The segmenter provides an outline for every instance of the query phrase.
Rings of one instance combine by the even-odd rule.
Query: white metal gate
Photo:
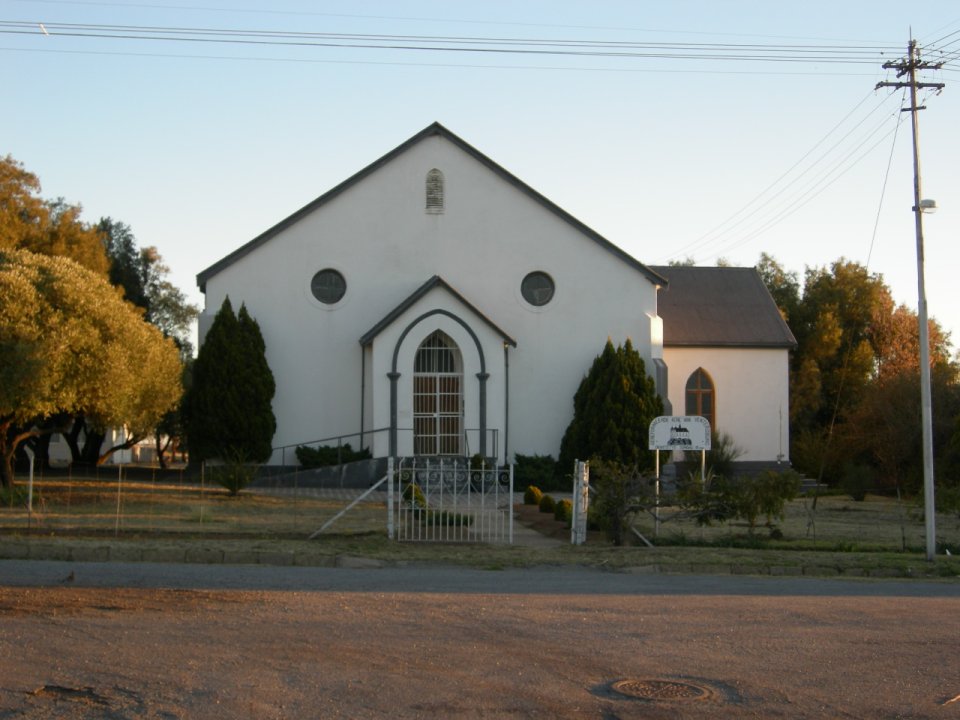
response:
[[[388,534],[391,539],[408,541],[513,543],[513,466],[500,467],[483,463],[477,466],[460,459],[414,457],[388,461]]]

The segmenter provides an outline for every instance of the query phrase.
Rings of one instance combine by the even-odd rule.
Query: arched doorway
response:
[[[442,331],[436,330],[423,341],[418,348],[414,360],[413,391],[414,455],[461,455],[463,434],[463,365],[461,353],[455,342]]]

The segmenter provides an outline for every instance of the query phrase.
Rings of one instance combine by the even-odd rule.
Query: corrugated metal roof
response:
[[[797,343],[760,276],[754,268],[673,266],[649,266],[653,271],[669,280],[668,287],[660,289],[658,295],[658,314],[663,319],[664,346],[713,347],[774,347],[795,348]]]

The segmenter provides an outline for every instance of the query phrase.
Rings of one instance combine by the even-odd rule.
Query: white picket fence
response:
[[[470,460],[415,457],[389,460],[387,482],[388,536],[399,541],[513,543],[513,466],[472,465]]]

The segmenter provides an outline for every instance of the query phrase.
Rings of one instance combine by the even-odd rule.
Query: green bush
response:
[[[866,464],[847,462],[844,466],[840,484],[840,488],[854,500],[859,502],[865,500],[867,493],[875,487],[875,479],[873,470]]]
[[[733,503],[737,516],[747,521],[751,531],[756,527],[757,521],[761,515],[766,517],[766,525],[772,528],[774,519],[782,519],[784,515],[784,507],[787,502],[796,498],[799,492],[801,478],[799,474],[791,470],[780,472],[767,470],[755,476],[742,478],[732,485]]]
[[[651,505],[653,496],[652,485],[649,479],[635,466],[627,466],[619,463],[599,460],[591,460],[590,469],[590,506],[588,512],[588,528],[593,526],[603,530],[610,541],[619,546],[624,544],[631,517],[643,507]]]
[[[569,523],[572,519],[572,513],[573,505],[571,501],[566,499],[564,499],[557,502],[555,506],[554,515],[555,519],[561,521]]]
[[[530,455],[514,454],[514,484],[516,488],[525,488],[532,485],[545,490],[559,490],[559,484],[556,478],[556,462],[551,455]]]
[[[426,498],[421,488],[415,483],[408,483],[401,494],[402,502],[410,509],[421,510],[425,511],[424,522],[429,526],[452,526],[459,527],[472,525],[473,515],[452,512],[444,510],[440,511],[429,509]]]
[[[738,458],[743,455],[744,450],[734,442],[733,438],[727,433],[711,431],[711,449],[706,451],[706,467],[716,475],[731,479],[734,475],[734,465]],[[684,461],[693,466],[699,467],[701,463],[701,452],[686,452]]]
[[[236,496],[244,489],[251,484],[255,477],[259,467],[255,464],[245,463],[241,461],[228,461],[221,465],[207,466],[205,471],[207,479],[225,488],[231,496]]]
[[[537,487],[532,485],[527,487],[524,493],[524,505],[539,505],[543,496],[542,491]]]
[[[426,508],[427,504],[425,496],[421,488],[415,483],[410,483],[403,489],[402,498],[403,502],[408,503],[411,507]]]
[[[11,507],[16,506],[26,506],[28,499],[28,488],[24,486],[16,485],[9,487],[4,487],[0,486],[0,504]],[[42,499],[38,490],[35,487],[34,491],[33,500],[35,505],[42,504]]]
[[[549,495],[543,495],[540,500],[539,505],[539,511],[542,513],[554,513],[556,504],[554,498]]]
[[[314,448],[307,446],[298,446],[295,451],[299,463],[306,469],[325,467],[359,460],[370,459],[372,456],[368,448],[364,448],[355,452],[349,443],[338,446],[321,446]]]

